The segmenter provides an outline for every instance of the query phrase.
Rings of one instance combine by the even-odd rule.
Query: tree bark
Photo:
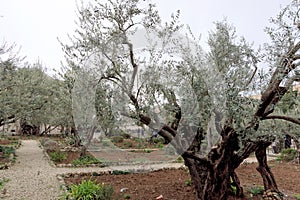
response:
[[[269,167],[267,163],[267,160],[266,149],[271,143],[272,142],[268,142],[261,144],[257,150],[256,149],[255,153],[258,163],[258,167],[256,168],[259,173],[260,173],[263,180],[263,182],[265,190],[265,194],[268,199],[277,200],[282,199],[281,194],[277,186],[274,176]]]
[[[182,155],[186,165],[190,171],[191,179],[196,191],[198,200],[227,200],[229,195],[230,196],[233,192],[231,185],[232,179],[236,186],[238,195],[241,196],[243,195],[243,190],[239,183],[239,181],[236,174],[235,174],[232,162],[232,158],[234,153],[237,149],[237,134],[230,128],[224,131],[224,136],[221,143],[216,147],[212,149],[206,158],[201,158],[191,154],[187,152]]]
[[[242,197],[244,196],[243,189],[240,184],[240,181],[237,175],[234,170],[235,169],[231,169],[232,171],[230,173],[231,183],[231,187],[233,187],[237,188],[236,189],[235,193],[233,190],[232,188],[229,189],[232,189],[230,192],[231,192],[231,194],[237,197]]]
[[[297,161],[299,165],[300,163],[300,143],[298,139],[294,136],[293,135],[293,139],[295,143],[297,150]]]
[[[71,133],[74,137],[75,141],[74,140],[74,145],[75,147],[79,147],[82,146],[80,137],[78,131],[75,126],[72,126],[71,129]]]

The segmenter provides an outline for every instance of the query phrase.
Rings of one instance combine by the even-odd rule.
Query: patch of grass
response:
[[[251,187],[248,191],[254,196],[261,194],[263,194],[264,190],[264,187],[262,186],[254,186],[256,187]]]
[[[94,157],[90,155],[86,155],[86,156],[79,157],[78,159],[72,161],[72,164],[76,166],[83,165],[98,164],[102,163],[101,162],[101,161]]]
[[[290,148],[286,149],[283,149],[280,153],[279,159],[280,158],[282,160],[287,161],[291,161],[295,159],[297,154],[297,150]]]
[[[69,195],[68,193],[66,199],[72,199],[93,200],[111,200],[114,192],[113,188],[111,185],[97,184],[96,181],[87,180],[83,180],[80,184],[76,185],[71,185],[69,191]]]
[[[61,162],[67,159],[67,154],[65,152],[57,151],[53,151],[55,152],[50,152],[49,155],[52,161],[57,162]]]
[[[131,199],[131,196],[129,194],[125,194],[124,197],[124,199]]]
[[[0,179],[0,191],[2,191],[2,189],[3,189],[5,184],[9,181],[9,179],[3,178],[4,179]]]
[[[300,194],[295,194],[296,199],[299,200],[300,200]]]

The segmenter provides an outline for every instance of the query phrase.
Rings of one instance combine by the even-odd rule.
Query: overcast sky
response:
[[[57,37],[63,41],[67,41],[67,34],[73,34],[76,27],[75,22],[77,18],[76,13],[76,0],[0,0],[0,40],[10,43],[15,43],[23,48],[21,50],[21,55],[27,57],[26,61],[33,63],[39,59],[50,72],[52,68],[60,68],[60,62],[64,59]],[[291,1],[289,0],[253,0],[249,1],[243,0],[154,0],[163,19],[168,19],[170,13],[181,9],[181,19],[182,23],[190,25],[193,31],[197,34],[201,33],[204,43],[208,32],[214,27],[213,22],[222,20],[224,17],[236,27],[238,35],[243,35],[250,42],[254,42],[256,47],[266,41],[267,37],[263,30],[269,23],[269,18],[274,16],[285,6]]]

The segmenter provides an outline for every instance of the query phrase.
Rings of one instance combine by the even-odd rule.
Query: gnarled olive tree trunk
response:
[[[280,200],[283,199],[281,193],[278,188],[273,174],[270,169],[267,163],[267,161],[266,148],[272,143],[270,142],[265,142],[258,146],[258,148],[255,152],[256,157],[258,162],[258,167],[256,168],[259,173],[260,173],[263,180],[263,182],[265,190],[264,196],[268,197],[268,199],[276,200]]]
[[[240,164],[233,164],[233,159],[235,152],[238,148],[238,141],[237,136],[234,130],[230,128],[226,128],[224,132],[221,143],[210,151],[207,157],[202,158],[194,154],[189,153],[191,149],[197,146],[195,142],[191,145],[191,148],[182,155],[186,166],[188,167],[191,177],[194,186],[197,194],[197,199],[202,200],[227,200],[229,195],[233,195],[233,190],[232,186],[236,187],[235,196],[243,196],[243,190],[239,183],[237,175],[235,174],[233,166],[237,166]]]

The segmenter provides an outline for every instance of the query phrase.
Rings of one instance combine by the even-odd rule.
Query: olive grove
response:
[[[0,48],[0,113],[0,127],[13,123],[19,124],[20,128],[19,132],[25,134],[31,134],[36,135],[46,133],[58,126],[69,126],[70,122],[70,117],[71,107],[69,107],[71,98],[68,98],[67,87],[66,83],[62,81],[49,76],[44,71],[41,63],[30,64],[25,62],[23,58],[20,57],[15,45],[9,45],[4,42]],[[46,129],[41,130],[42,125]]]
[[[277,199],[282,198],[274,177],[267,164],[266,149],[275,138],[272,131],[262,131],[259,126],[264,120],[281,119],[300,125],[299,119],[289,116],[271,114],[295,81],[300,57],[299,51],[300,45],[299,37],[300,25],[298,1],[292,1],[290,5],[281,11],[278,16],[272,19],[272,26],[265,29],[271,40],[270,44],[266,44],[261,52],[257,52],[243,37],[238,37],[233,26],[225,20],[215,23],[215,29],[210,32],[208,40],[209,50],[205,51],[200,46],[200,39],[194,36],[191,30],[179,24],[180,12],[171,15],[169,22],[162,22],[154,4],[138,0],[109,0],[104,2],[96,0],[90,4],[78,6],[78,27],[74,36],[70,36],[71,43],[62,44],[70,69],[75,75],[75,80],[81,83],[84,90],[93,97],[98,96],[96,100],[87,99],[83,102],[92,104],[93,109],[98,109],[103,126],[108,128],[114,125],[113,120],[132,119],[138,126],[146,126],[156,131],[182,156],[191,176],[192,181],[197,193],[197,199],[227,199],[229,195],[243,196],[243,190],[235,170],[251,153],[255,153],[259,165],[257,169],[261,174],[266,192],[271,190],[270,198]],[[136,35],[142,31],[143,47],[138,46]],[[259,65],[263,60],[268,62],[269,71],[262,70]],[[255,92],[260,92],[261,99],[257,100],[250,97]],[[87,130],[89,135],[95,128],[92,120]],[[82,99],[79,93],[73,93],[78,100]],[[81,80],[89,80],[89,85],[84,84]],[[87,78],[81,74],[90,74]],[[92,113],[98,112],[92,109]]]

